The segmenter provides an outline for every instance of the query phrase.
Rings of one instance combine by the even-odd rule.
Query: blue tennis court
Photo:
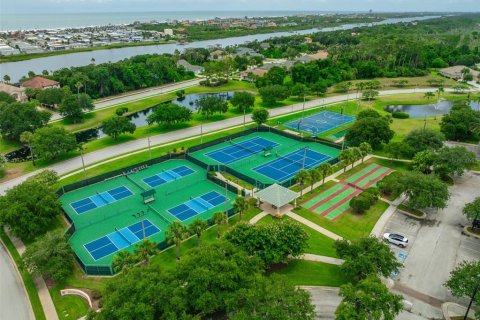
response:
[[[295,176],[299,171],[303,169],[307,170],[315,167],[331,158],[330,156],[305,148],[306,149],[301,149],[276,159],[253,169],[253,170],[278,182],[283,182]]]
[[[194,198],[168,210],[171,214],[177,218],[182,221],[189,219],[199,214],[209,210],[223,203],[229,199],[215,191],[212,191],[201,196]]]
[[[191,174],[195,172],[195,171],[187,166],[180,166],[178,167],[164,171],[160,173],[143,179],[144,182],[152,188],[156,187],[163,184],[176,180]]]
[[[309,133],[313,135],[318,135],[333,129],[352,122],[355,121],[356,118],[352,116],[329,111],[322,111],[322,112],[297,120],[291,121],[284,124],[287,127],[295,130]]]
[[[231,145],[205,154],[207,156],[223,164],[230,164],[239,160],[246,158],[263,151],[265,148],[269,148],[278,146],[279,144],[269,140],[260,137],[257,137],[236,143],[238,142],[231,141]]]
[[[77,214],[82,214],[93,209],[104,206],[111,203],[118,201],[131,195],[134,193],[125,186],[121,186],[104,192],[98,193],[97,194],[81,200],[74,202],[70,204],[71,206]]]
[[[90,242],[84,245],[85,248],[90,254],[94,260],[98,260],[134,244],[146,238],[159,232],[160,230],[147,219],[144,220],[113,232],[100,238]]]

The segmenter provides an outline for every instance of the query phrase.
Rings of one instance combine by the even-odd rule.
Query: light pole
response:
[[[82,164],[84,175],[84,179],[88,178],[87,177],[85,165],[83,154],[83,151],[84,149],[82,144],[80,144],[79,147],[80,153]]]
[[[471,299],[468,306],[465,314],[463,320],[466,320],[468,316],[468,314],[470,310],[476,295],[479,289],[480,285],[480,275],[477,275],[476,278],[477,282],[471,297]]]
[[[227,180],[225,177],[225,209],[226,221],[227,225],[229,223],[228,208],[228,200],[227,202],[228,196]]]
[[[201,142],[200,142],[202,145],[203,141],[203,120],[201,120],[200,123],[200,130]]]
[[[243,125],[245,128],[246,122],[246,109],[244,106],[243,111]]]
[[[149,152],[149,160],[153,159],[152,158],[151,149],[151,142],[149,137],[147,137],[147,140]]]

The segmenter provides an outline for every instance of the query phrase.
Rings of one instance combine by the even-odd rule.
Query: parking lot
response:
[[[409,239],[409,244],[405,249],[389,244],[398,258],[400,254],[405,254],[404,265],[396,280],[403,285],[432,297],[445,301],[456,301],[443,285],[449,277],[450,272],[461,262],[465,260],[480,260],[480,240],[462,235],[462,226],[467,225],[468,221],[462,213],[464,205],[480,195],[480,176],[469,173],[457,180],[455,185],[449,188],[451,195],[447,208],[431,212],[425,221],[421,221],[411,218],[399,213],[395,213],[385,227],[383,232],[398,233],[404,235]]]

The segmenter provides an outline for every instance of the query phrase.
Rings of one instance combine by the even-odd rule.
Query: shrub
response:
[[[121,116],[126,113],[128,112],[128,107],[120,107],[118,108],[117,108],[115,112],[117,114],[115,115]]]
[[[392,115],[393,118],[400,119],[406,119],[410,117],[409,114],[402,112],[393,112]]]
[[[371,207],[371,199],[369,199],[362,194],[359,195],[354,197],[350,200],[349,204],[352,209],[353,210],[357,213],[361,213],[367,210]]]

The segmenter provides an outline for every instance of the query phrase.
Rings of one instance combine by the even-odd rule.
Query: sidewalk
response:
[[[321,233],[330,238],[334,240],[342,240],[343,238],[328,230],[304,218],[299,215],[292,212],[287,212],[286,215],[295,220],[307,226],[316,231]]]

